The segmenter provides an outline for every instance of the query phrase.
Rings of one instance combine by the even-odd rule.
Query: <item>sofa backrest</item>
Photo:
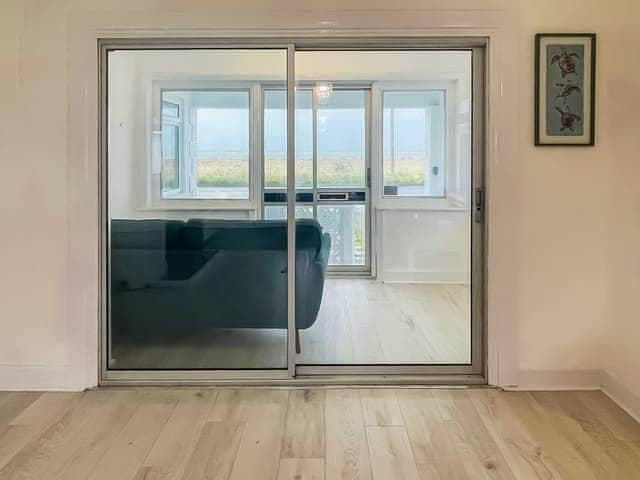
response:
[[[128,289],[144,287],[146,283],[161,280],[182,280],[192,277],[217,251],[258,251],[265,250],[286,252],[287,244],[287,222],[280,220],[222,220],[194,219],[186,221],[172,220],[148,219],[149,220],[112,220],[111,225],[112,287]],[[296,250],[314,258],[320,251],[322,243],[322,228],[316,220],[302,219],[296,222]]]
[[[184,222],[177,220],[162,220],[158,219],[140,220],[133,220],[124,219],[120,220],[112,220],[111,225],[111,249],[130,249],[163,250],[174,248],[180,244]]]
[[[187,221],[183,228],[182,242],[183,248],[188,248],[222,250],[287,250],[287,224],[284,220],[207,220],[195,219]],[[296,221],[296,247],[297,251],[311,249],[319,252],[321,245],[322,228],[317,221],[310,219],[302,219]]]

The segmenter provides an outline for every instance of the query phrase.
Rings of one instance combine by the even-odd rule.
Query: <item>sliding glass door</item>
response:
[[[287,87],[287,48],[128,49],[115,47],[105,52],[107,97],[106,118],[107,209],[106,214],[108,321],[105,326],[105,363],[108,371],[254,371],[273,371],[273,375],[288,376],[289,328],[290,314],[288,305],[289,275],[289,230],[285,214],[281,221],[264,225],[259,219],[261,204],[261,125],[256,120],[262,113],[261,84],[275,81]],[[287,164],[287,144],[282,145],[282,163]]]
[[[103,182],[104,298],[101,363],[103,381],[158,380],[293,380],[297,375],[388,374],[403,375],[459,374],[480,376],[483,372],[484,40],[447,42],[434,39],[388,39],[334,40],[306,39],[285,42],[114,40],[101,42],[101,117]]]
[[[441,371],[473,371],[473,355],[481,348],[472,331],[472,297],[479,295],[482,285],[472,283],[473,190],[481,191],[472,178],[472,138],[474,105],[473,64],[481,60],[472,49],[452,50],[310,50],[296,53],[296,84],[313,83],[317,99],[316,170],[317,217],[331,241],[330,264],[367,264],[370,244],[375,268],[373,279],[347,275],[326,278],[323,302],[314,325],[300,331],[301,347],[298,362],[300,373],[425,372],[438,365]]]

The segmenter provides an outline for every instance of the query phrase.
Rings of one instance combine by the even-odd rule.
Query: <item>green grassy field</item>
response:
[[[237,160],[215,159],[215,160],[198,160],[198,187],[238,187],[247,185],[249,176],[249,166],[247,161]],[[319,185],[341,187],[363,185],[365,181],[365,175],[362,159],[324,159],[319,161],[318,168]],[[385,164],[385,184],[403,186],[418,186],[424,184],[424,161],[420,159],[396,159],[393,172],[389,163]],[[265,187],[286,187],[286,159],[273,159],[265,161]],[[298,186],[312,187],[313,169],[311,160],[297,160],[296,165],[296,182]],[[170,168],[163,175],[165,185],[175,183],[175,174]]]

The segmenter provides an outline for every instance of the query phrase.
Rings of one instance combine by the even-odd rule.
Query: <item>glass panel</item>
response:
[[[162,90],[163,118],[178,124],[186,131],[187,147],[185,151],[185,164],[192,165],[192,174],[182,180],[185,187],[180,196],[191,198],[222,199],[249,199],[249,91],[218,90],[193,90]],[[172,116],[179,113],[179,104],[185,105],[188,110],[188,119],[171,120]],[[180,103],[174,103],[164,99],[168,97]]]
[[[287,221],[252,220],[254,209],[244,201],[229,207],[230,200],[261,198],[262,191],[249,191],[257,182],[249,182],[250,162],[260,162],[260,155],[251,155],[250,139],[260,139],[260,109],[252,109],[250,90],[272,80],[286,85],[287,50],[121,50],[108,53],[108,149],[109,273],[108,368],[117,370],[286,369],[288,364]],[[286,144],[280,154],[286,158]]]
[[[286,117],[286,91],[271,89],[264,92],[264,139],[265,179],[264,184],[266,188],[286,188],[287,171],[286,166],[286,148],[287,140]],[[296,91],[295,133],[296,141],[295,149],[296,175],[296,187],[301,188],[312,188],[313,172],[312,96],[312,91],[300,89]]]
[[[196,170],[196,196],[204,198],[225,199],[249,199],[249,91],[239,92],[224,91],[208,92],[191,92],[191,113],[194,124],[194,134]]]
[[[287,218],[287,207],[283,205],[270,205],[265,207],[265,211],[264,216],[265,220],[283,220]],[[296,219],[313,219],[313,206],[300,205],[296,205],[295,209],[295,213]]]
[[[163,123],[162,132],[162,188],[163,194],[178,190],[180,187],[179,181],[180,167],[180,126]]]
[[[318,187],[364,187],[366,179],[365,168],[365,103],[364,90],[328,90],[326,86],[320,85],[317,90],[318,107],[317,114],[317,146],[318,168]]]
[[[162,113],[163,117],[173,118],[174,119],[179,118],[180,114],[180,108],[179,104],[175,103],[165,100],[163,100],[162,105]]]
[[[331,247],[329,261],[329,265],[364,265],[366,261],[366,247],[365,243],[366,233],[365,205],[319,205],[318,210],[318,220],[324,231],[330,235]]]
[[[365,278],[344,274],[324,277],[322,301],[315,322],[299,330],[301,350],[297,358],[300,365],[390,365],[469,364],[471,360],[471,221],[472,215],[471,180],[471,124],[472,110],[471,51],[346,51],[296,52],[296,83],[314,85],[318,106],[317,129],[318,180],[322,193],[338,194],[343,186],[355,191],[365,188],[365,125],[370,123],[372,131],[381,132],[379,138],[371,138],[373,152],[380,152],[382,158],[372,159],[372,182],[385,195],[374,222],[367,223],[367,208],[361,204],[321,200],[317,207],[317,218],[330,241],[329,264],[335,268],[347,265],[363,265],[367,248],[366,226],[375,223],[375,254],[376,278]],[[355,87],[364,83],[370,86],[370,108],[364,108],[369,93]]]
[[[439,197],[444,195],[445,117],[445,100],[443,91],[428,91],[383,91],[383,160],[384,194],[402,196],[434,196]]]

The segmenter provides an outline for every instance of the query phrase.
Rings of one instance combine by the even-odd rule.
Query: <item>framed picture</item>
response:
[[[594,145],[595,131],[595,80],[596,34],[570,34],[537,34],[535,40],[535,145],[554,145],[589,146]]]

